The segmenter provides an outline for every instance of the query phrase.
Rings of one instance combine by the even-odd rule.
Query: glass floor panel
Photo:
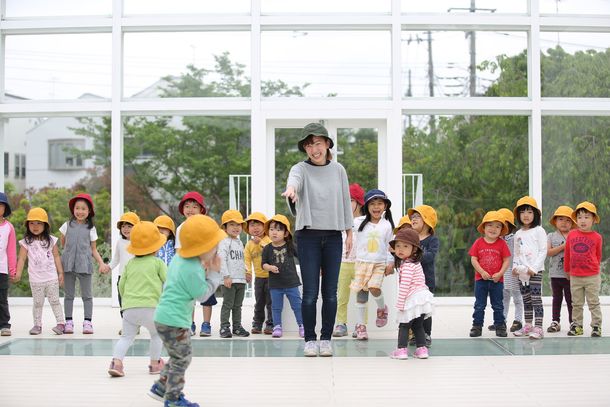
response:
[[[592,338],[588,337],[570,338],[549,338],[541,340],[497,338],[455,339],[434,339],[430,354],[434,356],[497,356],[520,355],[561,355],[584,354],[610,354],[610,338]],[[304,342],[300,340],[259,339],[255,340],[241,339],[193,340],[193,356],[200,357],[303,357]],[[117,339],[46,339],[15,339],[0,345],[0,355],[53,356],[111,356]],[[332,340],[335,357],[387,357],[396,345],[396,340],[384,339],[374,339],[366,341],[346,340]],[[128,352],[127,356],[148,356],[148,339],[136,339]]]

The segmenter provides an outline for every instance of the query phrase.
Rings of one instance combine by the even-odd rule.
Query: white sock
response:
[[[358,318],[358,324],[366,325],[365,324],[365,316],[367,305],[366,303],[356,303],[356,306],[358,313],[357,312]]]
[[[385,306],[384,297],[382,292],[379,297],[374,297],[375,300],[379,309],[383,309]]]

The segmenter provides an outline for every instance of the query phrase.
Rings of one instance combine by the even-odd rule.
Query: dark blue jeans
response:
[[[320,340],[331,340],[337,309],[337,286],[342,254],[342,237],[340,231],[305,230],[296,231],[296,236],[303,288],[302,312],[305,335],[305,341],[317,340],[316,331],[317,302],[320,289],[322,294],[322,324],[320,334]]]
[[[503,315],[503,282],[494,283],[493,280],[481,280],[483,279],[475,281],[475,300],[473,318],[473,326],[483,326],[484,320],[485,309],[487,305],[487,297],[489,296],[493,313],[494,324],[496,326],[505,324],[505,319]]]
[[[282,316],[281,318],[284,302],[284,294],[288,299],[295,316],[296,320],[298,326],[303,325],[302,310],[302,302],[298,286],[290,288],[271,288],[269,289],[272,301],[272,308],[274,325],[282,325]]]

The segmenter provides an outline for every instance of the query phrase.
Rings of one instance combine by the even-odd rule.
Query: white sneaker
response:
[[[317,357],[318,355],[318,345],[316,341],[308,341],[305,343],[304,352],[304,356],[309,357]]]
[[[321,340],[320,343],[319,348],[319,352],[320,356],[325,357],[333,356],[333,352],[330,340]]]

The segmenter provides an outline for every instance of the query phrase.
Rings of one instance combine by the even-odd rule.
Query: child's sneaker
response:
[[[264,329],[263,332],[266,335],[271,335],[273,332],[274,326],[271,324],[266,324]]]
[[[261,334],[262,332],[262,327],[258,326],[252,326],[251,331],[249,331],[253,334]]]
[[[184,395],[180,395],[180,398],[177,400],[165,400],[164,407],[175,407],[173,406],[180,407],[199,407],[201,406],[197,403],[191,402],[184,398]]]
[[[390,355],[391,359],[406,360],[408,359],[408,349],[406,348],[397,348]]]
[[[64,334],[72,334],[74,333],[74,329],[73,320],[67,320],[64,327]]]
[[[496,326],[495,327],[496,336],[499,337],[507,337],[507,328],[505,324],[501,324]]]
[[[492,324],[488,326],[488,330],[491,331],[495,331],[496,329],[496,328],[495,324]]]
[[[149,396],[158,401],[163,402],[164,400],[165,395],[165,391],[161,389],[161,387],[156,383],[154,383],[147,393]]]
[[[430,356],[429,355],[427,347],[423,346],[424,347],[418,347],[415,352],[414,355],[415,358],[422,359],[426,359]]]
[[[547,328],[547,332],[550,333],[555,333],[560,331],[561,329],[560,323],[556,321],[552,321],[551,325]]]
[[[328,357],[333,356],[333,351],[330,340],[321,340],[319,346],[319,355],[322,357]]]
[[[514,320],[511,326],[510,331],[510,332],[514,332],[522,328],[523,327],[521,322],[516,320]]]
[[[425,335],[425,346],[428,348],[430,348],[432,344],[432,340],[430,335],[426,334]]]
[[[342,337],[347,335],[347,328],[346,324],[337,324],[335,328],[332,335],[334,337]]]
[[[601,337],[602,335],[601,327],[597,326],[595,326],[592,328],[591,337]]]
[[[513,335],[518,337],[527,336],[529,335],[533,328],[531,324],[530,323],[526,323],[526,324],[522,326],[522,328],[513,332]]]
[[[10,328],[5,327],[0,329],[0,336],[11,336],[12,334]]]
[[[238,326],[238,327],[233,329],[233,335],[240,337],[247,337],[251,334],[249,332],[245,330],[242,326]]]
[[[191,329],[190,327],[191,332],[191,336],[194,336],[196,333],[196,325],[194,321],[193,321],[191,325]]]
[[[232,335],[231,330],[229,326],[225,326],[220,329],[220,337],[223,338],[232,338]],[[203,335],[203,326],[201,332]]]
[[[567,334],[569,336],[579,336],[583,335],[584,332],[582,327],[574,323],[572,323],[570,327],[570,329]]]
[[[65,324],[58,323],[54,328],[53,326],[52,331],[57,335],[61,335],[64,333],[65,329]]]
[[[37,326],[35,325],[29,330],[29,334],[32,335],[37,335],[41,334],[42,330],[42,328],[41,326]]]
[[[305,343],[304,352],[304,356],[309,357],[314,357],[318,356],[318,345],[316,341],[312,340],[313,341],[308,341]]]
[[[276,325],[273,330],[272,335],[273,338],[278,338],[282,337],[283,331],[282,333],[282,328],[280,325]]]
[[[359,340],[368,340],[368,336],[367,332],[366,325],[362,324],[358,324],[356,327],[356,332],[357,334],[356,339]]]
[[[532,339],[543,339],[544,337],[544,335],[542,327],[535,326],[529,334],[529,338]]]
[[[304,325],[300,324],[298,329],[299,337],[304,338]]]
[[[83,323],[83,334],[94,334],[92,322],[88,320],[85,320]]]
[[[383,309],[379,308],[377,310],[376,326],[379,327],[383,327],[387,324],[388,320],[388,308],[386,304]]]
[[[124,375],[124,370],[123,365],[121,360],[117,359],[113,359],[108,370],[108,374],[112,377],[123,377]]]
[[[472,337],[480,337],[482,334],[482,328],[481,326],[473,325],[469,333],[469,336]]]
[[[151,365],[148,365],[149,373],[149,374],[153,375],[160,374],[160,373],[163,368],[165,364],[164,360],[161,358],[156,362],[151,363]]]
[[[211,336],[211,324],[208,322],[203,322],[201,326],[200,335],[200,337],[207,337]]]

